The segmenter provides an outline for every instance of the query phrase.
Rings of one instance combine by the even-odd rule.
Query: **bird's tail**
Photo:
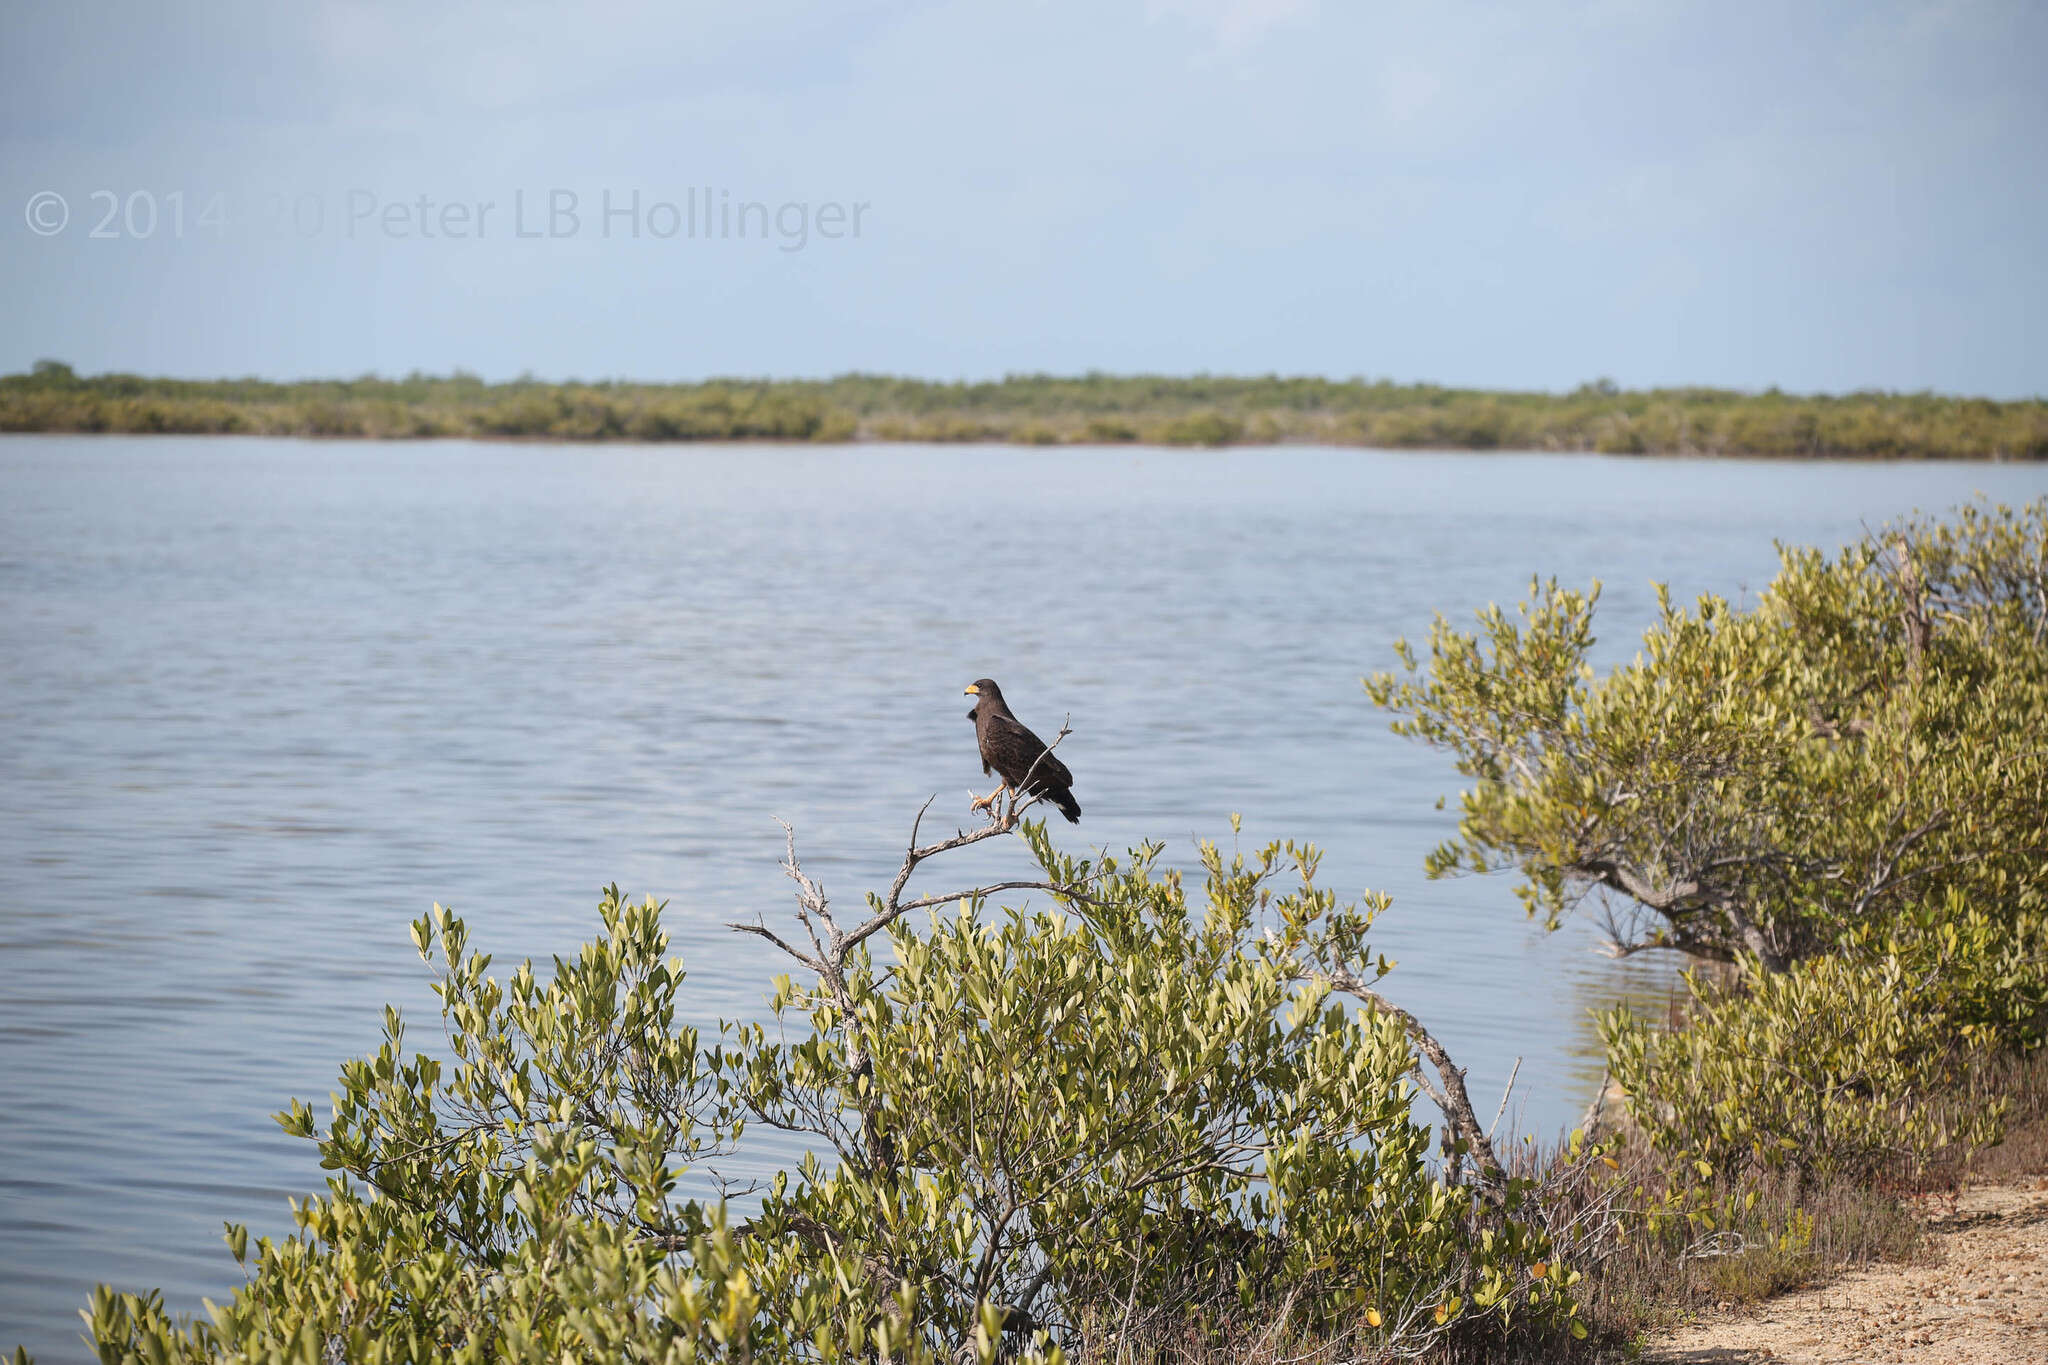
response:
[[[1051,797],[1063,816],[1071,823],[1077,823],[1082,810],[1070,792],[1052,792]]]

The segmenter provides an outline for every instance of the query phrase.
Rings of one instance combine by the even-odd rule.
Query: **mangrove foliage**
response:
[[[0,377],[0,431],[221,434],[396,439],[448,437],[569,441],[857,441],[1203,446],[1287,443],[1422,449],[1575,451],[1817,457],[2048,459],[2048,403],[1873,391],[1833,396],[1688,388],[1624,391],[1603,380],[1560,395],[1306,377],[1010,376],[997,381],[952,383],[860,374],[817,380],[714,379],[693,383],[486,381],[466,374],[278,382],[257,379],[179,380],[120,374],[80,376],[60,362],[43,361],[29,373]]]

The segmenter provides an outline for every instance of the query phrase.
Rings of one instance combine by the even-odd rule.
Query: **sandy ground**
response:
[[[1642,1359],[1662,1365],[1818,1365],[1822,1362],[1861,1365],[2048,1365],[2048,1178],[2028,1177],[2016,1184],[1974,1188],[1963,1193],[1954,1212],[1933,1218],[1927,1257],[1918,1264],[1882,1266],[1855,1272],[1820,1288],[1796,1291],[1740,1311],[1715,1314],[1652,1343]]]

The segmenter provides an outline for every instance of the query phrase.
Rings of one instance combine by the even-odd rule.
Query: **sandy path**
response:
[[[1716,1314],[1653,1342],[1643,1358],[1658,1365],[1751,1365],[1764,1362],[1940,1365],[2048,1365],[2048,1178],[2029,1177],[2020,1183],[1966,1190],[1955,1213],[1932,1221],[1927,1258],[1919,1264],[1882,1266],[1854,1272],[1820,1288],[1796,1291],[1734,1313]]]

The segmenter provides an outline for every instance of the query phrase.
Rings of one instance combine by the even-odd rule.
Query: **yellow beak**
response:
[[[973,684],[968,684],[963,691],[963,695],[979,695],[979,690],[977,686]]]

